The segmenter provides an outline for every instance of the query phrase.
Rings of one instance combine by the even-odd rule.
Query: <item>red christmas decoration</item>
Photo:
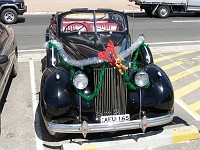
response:
[[[107,49],[104,51],[99,52],[98,55],[99,58],[105,60],[109,61],[111,65],[115,66],[117,67],[119,72],[121,73],[119,74],[123,74],[123,70],[125,70],[129,68],[125,66],[121,63],[125,61],[124,60],[120,58],[119,54],[118,56],[114,48],[114,45],[112,41],[110,39],[107,45]]]
[[[115,60],[117,57],[116,51],[115,51],[113,42],[111,41],[113,40],[109,40],[108,44],[107,45],[107,49],[104,51],[99,52],[98,55],[99,58],[105,60],[109,61],[112,65],[115,65],[116,61]]]

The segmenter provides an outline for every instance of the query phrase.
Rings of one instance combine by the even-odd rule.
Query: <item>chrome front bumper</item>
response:
[[[152,118],[144,118],[136,120],[120,122],[101,123],[89,124],[85,121],[81,124],[60,124],[49,122],[45,122],[46,125],[49,131],[61,133],[82,133],[83,135],[89,133],[107,132],[114,131],[126,130],[135,129],[140,129],[138,128],[144,129],[143,131],[148,127],[158,126],[161,125],[166,124],[172,121],[173,117],[173,114],[166,114],[168,115]]]

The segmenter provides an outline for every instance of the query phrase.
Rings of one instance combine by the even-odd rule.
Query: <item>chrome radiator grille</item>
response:
[[[122,75],[120,75],[120,74],[116,68],[106,68],[104,78],[103,76],[103,81],[101,89],[98,95],[96,96],[95,101],[95,106],[96,118],[100,119],[100,115],[101,116],[115,115],[126,114],[127,98],[127,89],[124,81]],[[100,69],[94,69],[94,86],[96,87],[98,83],[99,79]]]

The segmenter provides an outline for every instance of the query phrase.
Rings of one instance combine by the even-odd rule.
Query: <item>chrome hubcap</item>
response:
[[[162,9],[160,12],[160,13],[162,16],[166,16],[168,12],[166,9]]]
[[[14,20],[14,14],[11,12],[7,12],[4,16],[5,20],[10,22]]]

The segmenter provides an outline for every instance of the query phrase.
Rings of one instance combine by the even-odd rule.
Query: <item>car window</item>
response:
[[[72,32],[76,31],[89,32],[96,32],[94,31],[101,32],[106,32],[110,31],[114,32],[118,32],[126,30],[126,25],[125,20],[122,15],[121,15],[118,13],[107,13],[97,12],[94,14],[93,12],[83,13],[77,12],[79,13],[71,13],[64,16],[62,20],[62,28],[63,32]]]
[[[3,47],[5,44],[8,37],[8,34],[5,28],[0,24],[0,52],[3,48]]]

